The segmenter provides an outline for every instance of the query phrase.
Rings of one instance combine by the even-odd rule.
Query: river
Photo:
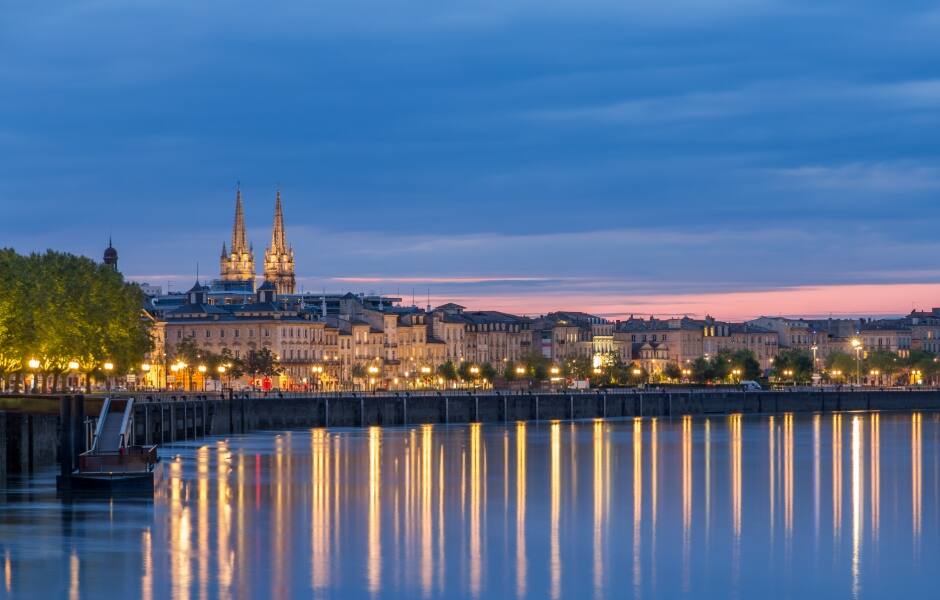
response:
[[[940,416],[935,413],[846,413],[830,415],[690,418],[354,429],[319,429],[245,435],[163,447],[158,490],[152,501],[66,501],[56,498],[53,473],[10,483],[0,504],[0,597],[23,598],[521,598],[894,598],[933,595],[940,548]]]

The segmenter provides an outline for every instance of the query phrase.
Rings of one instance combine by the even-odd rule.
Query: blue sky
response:
[[[203,273],[216,273],[220,244],[229,237],[235,182],[241,180],[252,238],[259,255],[269,235],[275,185],[280,184],[302,284],[307,289],[420,290],[461,299],[556,297],[559,304],[603,296],[615,314],[655,298],[857,284],[938,283],[940,169],[940,9],[928,2],[618,1],[343,2],[196,3],[173,1],[5,2],[0,26],[0,229],[5,244],[24,251],[52,247],[98,256],[112,232],[127,275],[184,286],[192,281],[197,260]],[[817,308],[819,312],[883,310],[886,304],[876,303]],[[903,313],[913,301],[898,287],[882,289]]]

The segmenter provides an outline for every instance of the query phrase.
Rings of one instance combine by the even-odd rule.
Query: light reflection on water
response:
[[[9,487],[0,506],[1,597],[282,598],[469,598],[760,597],[897,597],[933,593],[932,565],[940,556],[938,512],[940,418],[935,414],[845,414],[834,415],[641,419],[625,421],[323,430],[251,435],[163,449],[162,481],[153,502],[59,501],[50,476]]]

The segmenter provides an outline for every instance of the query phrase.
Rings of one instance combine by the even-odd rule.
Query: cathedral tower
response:
[[[266,249],[265,254],[264,277],[266,282],[272,283],[275,287],[278,294],[295,294],[295,283],[294,254],[292,248],[287,244],[284,226],[280,190],[278,190],[276,196],[275,211],[271,243],[270,247]]]
[[[255,275],[255,267],[252,247],[247,241],[240,185],[236,192],[235,220],[234,222],[230,250],[228,250],[223,242],[220,264],[220,274],[223,282],[242,282],[248,290],[254,291]]]
[[[108,266],[113,270],[117,271],[118,267],[118,255],[117,251],[113,246],[110,236],[109,237],[109,244],[103,255],[103,263]]]

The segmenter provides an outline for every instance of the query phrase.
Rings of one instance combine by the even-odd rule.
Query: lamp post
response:
[[[32,376],[31,389],[31,393],[36,393],[37,385],[37,378],[38,376],[37,371],[40,366],[40,361],[34,358],[33,359],[29,359],[28,364],[29,369],[33,372]]]
[[[107,389],[110,393],[112,387],[111,374],[114,368],[114,364],[111,362],[106,362],[102,365],[106,373]]]
[[[148,387],[150,382],[149,377],[150,372],[152,367],[149,363],[142,363],[141,366],[141,370],[143,373],[142,379],[143,377],[147,380]],[[140,389],[139,387],[135,389]]]
[[[320,365],[315,365],[310,368],[315,377],[314,384],[315,382],[315,390],[318,391],[320,390],[320,378],[323,372],[323,367]]]
[[[857,338],[853,338],[851,341],[851,344],[855,351],[856,355],[856,385],[860,387],[860,356],[862,349],[862,344],[861,340]]]
[[[422,366],[420,370],[425,381],[424,384],[429,384],[429,380],[431,372],[431,370],[430,366]]]
[[[223,378],[225,373],[226,373],[227,367],[224,365],[220,365],[217,367],[217,371],[219,374],[219,383],[220,387],[224,390]]]
[[[375,391],[376,387],[376,380],[375,376],[379,371],[378,367],[373,365],[368,367],[368,371],[370,375],[370,384],[372,387],[373,394]]]
[[[202,391],[206,391],[206,381],[207,365],[198,365],[197,369],[200,374],[202,381],[203,386],[202,387]]]
[[[68,362],[68,370],[72,373],[76,373],[80,368],[80,363],[77,361],[73,360]],[[78,381],[76,381],[76,384],[78,384]]]
[[[742,373],[741,369],[737,368],[733,368],[735,369],[732,369],[732,377],[733,381],[738,382],[740,381],[740,377]]]
[[[811,349],[813,353],[813,369],[814,375],[817,371],[817,359],[818,345],[814,344],[813,344],[811,348]]]

